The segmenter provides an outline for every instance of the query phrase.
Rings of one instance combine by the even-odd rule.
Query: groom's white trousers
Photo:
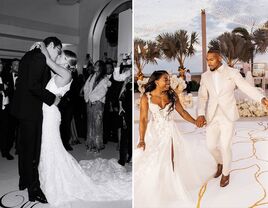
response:
[[[222,173],[226,176],[229,175],[230,169],[231,169],[232,155],[232,139],[234,132],[234,122],[229,120],[224,114],[222,110],[218,106],[214,116],[207,126],[206,131],[207,146],[210,152],[213,156],[217,163],[218,164],[223,164],[223,169]]]

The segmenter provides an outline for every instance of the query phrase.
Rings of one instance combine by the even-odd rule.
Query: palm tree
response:
[[[209,49],[214,49],[219,50],[224,61],[231,67],[232,67],[239,61],[247,62],[250,58],[250,51],[249,49],[251,46],[250,42],[247,41],[239,35],[238,35],[234,33],[225,32],[225,33],[221,35],[215,39],[210,41],[209,45]]]
[[[239,35],[246,40],[249,46],[250,57],[251,65],[251,66],[253,69],[254,57],[257,53],[264,53],[267,51],[268,43],[268,20],[263,26],[262,28],[259,28],[253,31],[253,29],[251,29],[250,33],[248,30],[242,27],[238,27],[233,30],[232,33]]]
[[[134,41],[134,61],[136,68],[137,74],[137,78],[139,79],[143,79],[143,74],[142,72],[145,65],[149,63],[156,64],[157,64],[156,58],[160,58],[160,52],[157,46],[156,42],[150,41],[145,41],[139,38],[136,38]]]
[[[158,43],[158,47],[160,48],[162,54],[166,59],[171,60],[177,60],[179,63],[179,68],[181,69],[185,69],[184,64],[186,57],[190,57],[194,55],[196,51],[194,47],[195,44],[198,44],[198,36],[196,32],[192,32],[190,36],[186,33],[188,32],[184,30],[179,30],[173,33],[163,33],[159,35],[158,35],[156,39]]]

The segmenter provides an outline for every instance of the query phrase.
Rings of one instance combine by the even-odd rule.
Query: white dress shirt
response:
[[[123,81],[128,77],[131,75],[131,70],[128,70],[123,73],[120,74],[120,67],[115,67],[114,70],[113,74],[114,80],[119,81]]]
[[[16,79],[18,78],[17,75],[16,77],[14,72],[12,72],[13,81],[14,87],[15,88]]]
[[[190,82],[191,80],[191,74],[188,72],[186,72],[185,75],[185,80],[186,82]]]
[[[2,95],[2,104],[1,109],[4,110],[5,109],[5,105],[9,104],[9,99],[7,95],[6,97],[3,91],[0,92]],[[0,78],[0,84],[4,84],[1,77]]]
[[[220,66],[217,70],[214,71],[212,75],[213,81],[215,88],[216,93],[219,94],[220,90],[220,79],[221,73],[224,67],[222,66],[224,65]]]

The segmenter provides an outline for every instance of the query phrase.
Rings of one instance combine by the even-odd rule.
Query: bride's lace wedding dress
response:
[[[58,109],[55,105],[49,106],[43,103],[43,115],[42,138],[41,151],[39,167],[39,173],[40,185],[50,205],[55,206],[63,205],[68,202],[77,200],[96,201],[131,200],[132,192],[131,172],[127,172],[126,169],[118,164],[116,159],[112,159],[108,160],[99,158],[94,160],[88,160],[80,161],[80,165],[65,149],[61,140],[59,127],[61,120],[61,115]],[[46,86],[46,89],[57,95],[61,95],[62,96],[69,90],[71,83],[68,84],[63,87],[57,87],[55,83],[55,74]]]
[[[174,120],[174,111],[169,113],[169,108],[171,104],[166,105],[162,110],[157,104],[152,103],[150,94],[147,93],[149,109],[151,116],[146,129],[145,140],[146,146],[145,151],[137,148],[134,153],[134,208],[146,208],[153,207],[162,208],[195,207],[194,199],[197,199],[198,190],[205,180],[212,176],[216,170],[216,165],[206,148],[206,146],[201,144],[200,140],[195,141],[195,144],[185,140],[182,136]]]

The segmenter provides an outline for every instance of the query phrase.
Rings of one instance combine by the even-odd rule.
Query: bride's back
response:
[[[71,72],[69,77],[61,77],[60,75],[56,74],[55,77],[55,83],[57,87],[63,87],[69,83],[70,83],[72,79]]]

